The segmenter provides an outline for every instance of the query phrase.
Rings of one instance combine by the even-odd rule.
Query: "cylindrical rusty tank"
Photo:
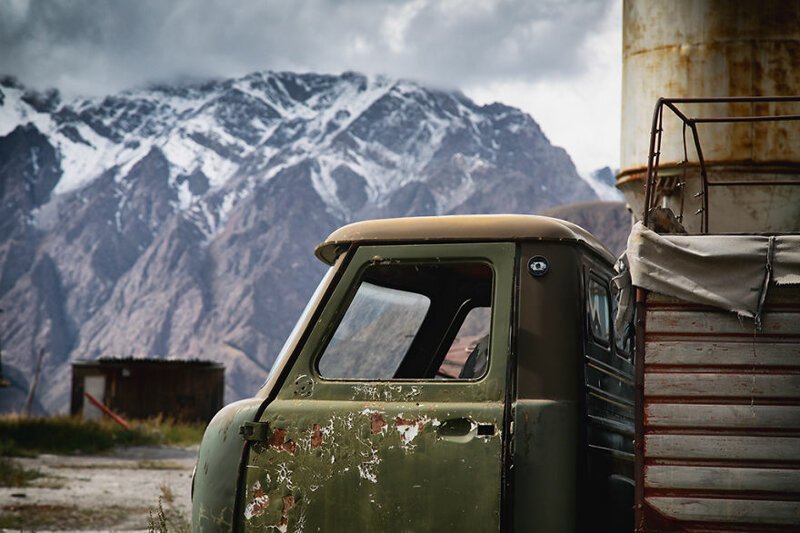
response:
[[[659,97],[783,96],[800,94],[800,2],[777,0],[681,0],[666,2],[658,0],[625,0],[623,10],[623,59],[621,169],[616,182],[637,217],[642,215],[644,186],[654,105]],[[709,194],[709,232],[800,232],[800,122],[698,124],[698,132],[710,181],[782,181],[784,185],[714,187]],[[704,117],[781,114],[800,114],[798,103],[774,103],[718,104],[690,104],[684,108],[689,115]],[[699,232],[701,215],[695,213],[702,207],[700,179],[691,133],[687,132],[687,171],[683,224],[690,233]],[[660,176],[684,172],[682,167],[670,168],[684,160],[683,125],[674,115],[665,111]],[[681,195],[667,191],[662,205],[678,213]],[[797,180],[797,185],[784,184]]]

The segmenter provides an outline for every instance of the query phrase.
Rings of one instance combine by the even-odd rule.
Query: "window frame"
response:
[[[594,343],[610,352],[615,350],[611,347],[615,345],[614,337],[613,318],[611,302],[611,293],[609,285],[594,270],[589,270],[589,274],[587,278],[585,297],[586,307],[585,318],[587,333]],[[606,291],[606,308],[608,319],[608,338],[604,339],[598,338],[593,329],[591,319],[591,306],[592,296],[590,286],[593,281]]]
[[[381,256],[377,262],[375,257],[357,265],[358,270],[349,282],[345,296],[339,302],[335,314],[326,326],[326,334],[311,357],[312,374],[322,382],[337,383],[474,383],[483,381],[489,376],[492,364],[492,349],[496,311],[497,287],[497,273],[494,263],[490,258],[477,256],[471,257],[448,258],[444,259],[435,255],[427,257],[387,259]],[[481,376],[474,378],[463,378],[437,379],[436,372],[441,365],[452,342],[470,311],[480,306],[474,298],[469,298],[460,304],[458,310],[444,330],[442,335],[427,366],[429,374],[431,367],[435,367],[432,377],[400,377],[379,378],[327,377],[320,372],[320,362],[349,309],[365,277],[367,269],[384,261],[393,264],[418,265],[455,264],[483,264],[491,270],[491,293],[489,297],[490,319],[489,334],[488,363],[485,371]],[[408,291],[430,298],[430,304],[420,326],[424,325],[433,307],[433,300],[423,292]],[[421,329],[419,328],[408,349],[414,345]],[[403,357],[396,373],[406,360],[407,353]],[[349,269],[356,265],[348,265]]]

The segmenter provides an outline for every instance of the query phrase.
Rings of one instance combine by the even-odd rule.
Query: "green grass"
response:
[[[148,431],[157,434],[162,444],[174,446],[188,446],[199,444],[202,438],[206,425],[205,423],[191,423],[177,422],[171,419],[158,417],[142,422],[142,427]]]
[[[118,446],[164,445],[179,446],[186,446],[199,443],[204,429],[204,424],[188,424],[160,418],[132,423],[130,431],[109,420],[95,422],[67,416],[43,417],[24,417],[7,415],[0,418],[0,455],[23,456],[34,456],[40,453],[95,453],[105,451]]]

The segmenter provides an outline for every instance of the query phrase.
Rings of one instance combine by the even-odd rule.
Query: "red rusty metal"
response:
[[[84,396],[94,405],[97,407],[117,423],[127,430],[131,429],[127,421],[126,421],[119,415],[104,405],[92,395],[88,392],[84,392]]]
[[[425,421],[417,418],[412,419],[408,419],[398,416],[395,419],[396,426],[401,427],[406,427],[417,426],[421,430],[425,426]]]
[[[387,424],[384,417],[381,413],[372,413],[370,417],[370,430],[372,434],[377,434],[381,433]]]
[[[661,184],[659,180],[660,161],[662,150],[664,111],[665,107],[674,113],[682,122],[684,129],[684,159],[678,166],[687,169],[689,164],[685,139],[687,127],[691,132],[694,146],[698,158],[701,181],[701,191],[697,194],[701,196],[702,205],[701,209],[702,217],[700,227],[701,233],[709,233],[709,187],[752,186],[800,186],[800,180],[786,180],[766,179],[741,181],[719,180],[710,181],[697,127],[698,123],[743,123],[793,121],[800,121],[800,114],[755,115],[707,117],[694,117],[680,109],[677,104],[719,103],[717,104],[754,103],[800,103],[800,96],[752,96],[745,97],[693,98],[659,98],[655,107],[652,122],[645,187],[645,198],[642,216],[644,224],[648,225],[651,212],[657,205],[660,199],[658,189]],[[679,220],[683,220],[683,209],[686,186],[680,186],[681,204],[681,211],[678,215]]]
[[[286,440],[287,430],[283,428],[277,428],[272,432],[272,437],[269,444],[273,447],[287,452],[292,455],[295,454],[297,447],[296,443],[290,439]]]
[[[312,448],[317,448],[321,446],[323,442],[323,435],[321,430],[321,426],[318,424],[313,424],[311,437],[310,442]]]
[[[295,507],[295,497],[291,495],[283,496],[282,503],[282,514],[287,515],[290,510]]]

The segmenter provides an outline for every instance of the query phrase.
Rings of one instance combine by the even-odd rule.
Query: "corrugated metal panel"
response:
[[[650,293],[645,304],[643,384],[640,462],[644,507],[637,531],[800,531],[800,307],[796,289],[772,287],[767,305],[763,331],[757,333],[751,320],[741,320],[733,314],[709,309]]]

